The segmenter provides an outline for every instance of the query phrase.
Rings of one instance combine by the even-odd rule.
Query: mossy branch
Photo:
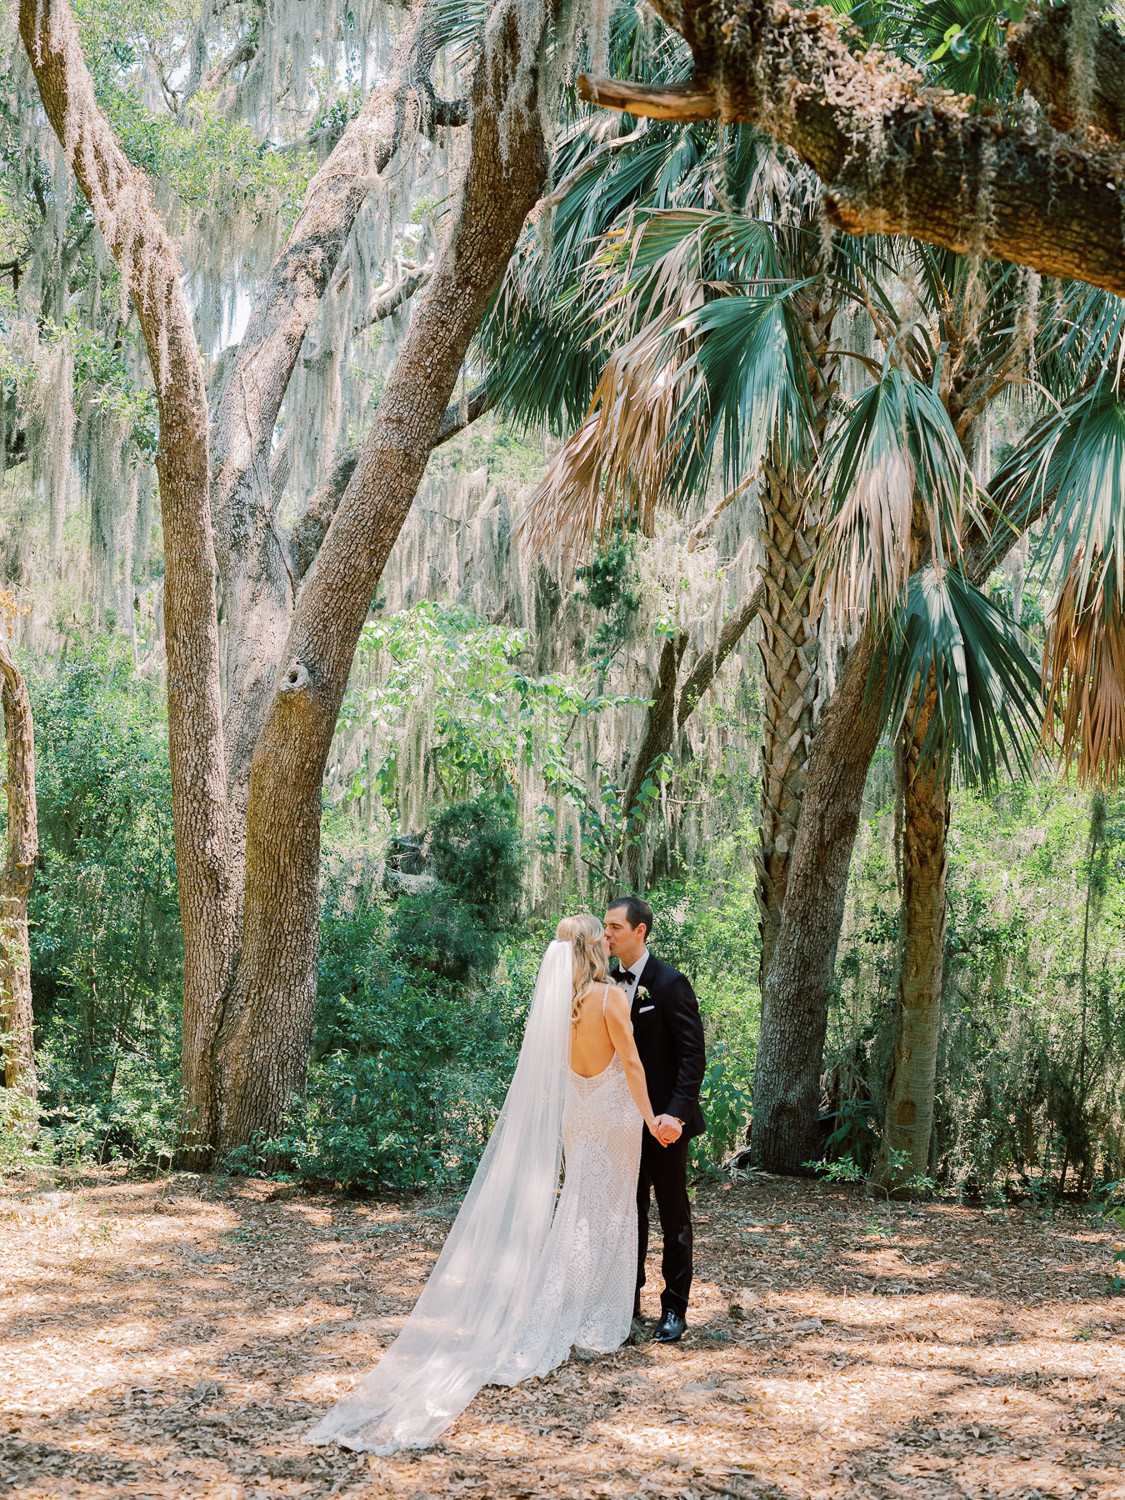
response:
[[[833,224],[851,234],[906,234],[963,253],[995,255],[1056,277],[1073,277],[1125,295],[1125,237],[1122,233],[1125,158],[1093,137],[1065,134],[1029,111],[980,112],[963,96],[925,86],[919,74],[876,47],[863,50],[848,21],[825,8],[802,10],[782,0],[654,0],[654,9],[689,42],[696,65],[691,84],[657,89],[582,76],[578,90],[592,102],[641,116],[688,120],[708,118],[752,124],[795,152],[825,183],[825,209]],[[1102,89],[1103,59],[1120,44],[1105,26],[1099,31],[1097,80],[1090,108],[1107,133],[1121,90]],[[1066,75],[1055,73],[1050,87],[1062,90],[1047,107],[1067,119],[1060,101],[1067,93]]]

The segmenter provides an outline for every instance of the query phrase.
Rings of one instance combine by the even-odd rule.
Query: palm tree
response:
[[[594,270],[556,280],[546,319],[581,368],[590,408],[556,462],[532,512],[531,530],[545,536],[566,527],[578,543],[624,512],[644,522],[657,504],[680,501],[698,487],[719,453],[728,492],[762,469],[767,572],[763,653],[767,690],[759,899],[763,930],[762,1023],[755,1089],[755,1148],[765,1166],[794,1171],[816,1153],[820,1061],[848,866],[867,768],[887,717],[901,736],[910,777],[908,857],[917,872],[902,914],[912,967],[902,1008],[932,1040],[942,947],[944,847],[951,745],[978,774],[990,774],[1033,705],[1028,661],[1018,632],[977,587],[1032,514],[1029,486],[1010,481],[995,516],[969,466],[982,424],[1035,358],[1058,357],[1060,321],[1037,328],[1034,279],[1022,273],[896,245],[843,256],[810,244],[813,216],[791,211],[801,192],[788,185],[757,221],[698,205],[709,184],[694,145],[690,171],[677,178],[668,166],[690,132],[665,133],[659,174],[647,171],[656,138],[630,148],[632,181],[682,184],[682,203],[641,214],[636,194],[625,222],[604,223]],[[857,637],[819,727],[812,723],[821,667],[812,584]],[[904,1021],[892,1096],[903,1119],[927,1091],[928,1062],[911,1072],[911,1025]],[[730,186],[732,161],[768,170],[770,159],[747,133],[738,134],[711,186]],[[839,414],[833,411],[834,366],[842,359],[860,367],[869,383]],[[666,736],[682,662],[670,644],[654,703]],[[908,1150],[913,1171],[928,1151],[929,1128],[922,1119]],[[818,498],[831,490],[832,523],[825,537]],[[851,327],[832,337],[843,306]]]

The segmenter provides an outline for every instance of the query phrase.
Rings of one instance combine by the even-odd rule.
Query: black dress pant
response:
[[[639,1310],[640,1289],[645,1285],[645,1261],[648,1247],[650,1197],[654,1191],[663,1235],[662,1273],[664,1284],[661,1300],[662,1309],[686,1315],[693,1273],[693,1236],[687,1184],[687,1162],[689,1142],[683,1134],[673,1145],[664,1148],[646,1129],[642,1145],[638,1189],[639,1260],[636,1305]]]

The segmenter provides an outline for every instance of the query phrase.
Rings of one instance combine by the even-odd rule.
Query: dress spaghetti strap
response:
[[[602,1010],[603,1018],[604,1020],[606,1006],[608,995],[609,984],[607,980],[603,996],[603,1001]]]

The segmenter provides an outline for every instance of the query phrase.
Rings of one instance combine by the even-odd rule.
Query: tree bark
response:
[[[805,528],[806,501],[799,475],[776,453],[764,465],[761,497],[762,539],[766,560],[760,567],[766,595],[759,646],[763,669],[763,691],[759,849],[755,850],[756,887],[761,945],[759,984],[764,986],[775,948],[805,787],[813,731],[813,709],[819,678],[819,643],[814,620],[810,619],[811,570],[818,543],[817,528]]]
[[[27,687],[0,628],[0,680],[7,755],[6,801],[7,807],[7,852],[0,889],[0,1059],[4,1087],[21,1089],[33,1102],[37,1100],[37,1077],[34,1052],[28,921],[28,902],[38,852],[34,728]]]
[[[241,897],[250,770],[254,745],[270,702],[291,621],[299,578],[275,518],[270,473],[270,451],[277,418],[307,331],[315,317],[361,207],[401,141],[417,128],[423,105],[409,81],[420,66],[419,51],[433,50],[424,0],[415,0],[398,38],[386,83],[363,105],[309,185],[302,211],[256,302],[236,356],[223,384],[214,415],[210,493],[222,587],[225,697],[226,780],[230,800],[231,878],[237,901]]]
[[[675,738],[710,687],[723,664],[761,610],[765,599],[765,588],[760,582],[744,605],[725,620],[713,649],[699,651],[681,685],[678,674],[689,638],[685,632],[665,640],[658,669],[656,689],[647,714],[640,747],[632,762],[623,803],[630,822],[631,841],[626,852],[626,879],[631,888],[638,891],[643,873],[639,837],[650,807],[640,801],[642,787],[661,759],[671,751]]]
[[[755,1075],[751,1146],[755,1160],[768,1171],[800,1174],[819,1154],[818,1122],[821,1062],[852,848],[858,825],[866,776],[880,736],[880,687],[868,692],[875,634],[869,626],[851,653],[812,743],[781,919],[762,995],[761,1028]]]
[[[1054,129],[1046,120],[1002,111],[973,113],[970,100],[926,85],[918,74],[876,48],[866,48],[848,21],[826,8],[804,10],[780,0],[653,0],[654,9],[689,42],[696,67],[689,84],[658,87],[581,77],[578,90],[592,102],[638,115],[685,120],[710,118],[752,124],[795,152],[822,179],[826,213],[833,224],[851,234],[905,234],[963,253],[996,255],[1054,277],[1076,278],[1125,296],[1125,238],[1119,233],[1125,168],[1120,151]],[[1101,121],[1112,112],[1111,93],[1101,91],[1103,53],[1116,58],[1114,28],[1098,26],[1094,39],[1093,118]],[[1065,82],[1056,68],[1036,86],[1062,90]],[[1051,114],[1060,96],[1040,100]]]
[[[208,497],[208,419],[202,364],[181,285],[181,271],[175,249],[152,203],[146,178],[130,167],[97,103],[72,14],[65,0],[20,0],[19,28],[46,113],[133,299],[156,388],[160,437],[156,458],[165,549],[164,616],[168,666],[167,683],[174,836],[184,944],[183,1086],[188,1108],[187,1140],[206,1143],[212,1131],[211,1043],[216,1032],[233,957],[216,595],[216,559]]]
[[[1008,57],[1025,88],[1040,102],[1051,125],[1062,132],[1091,125],[1116,142],[1125,141],[1125,39],[1115,27],[1098,25],[1095,11],[1091,38],[1075,37],[1075,25],[1083,26],[1083,19],[1070,2],[1033,11],[1022,24],[1009,28],[1007,36]],[[1086,79],[1076,78],[1072,64],[1072,47],[1076,48],[1085,61]]]
[[[871,1183],[893,1195],[912,1195],[912,1180],[927,1176],[933,1121],[946,925],[946,849],[950,815],[948,755],[941,752],[923,759],[922,748],[937,703],[932,673],[919,711],[913,704],[900,733],[902,748],[902,945],[894,1053],[887,1091],[882,1142],[870,1175]]]
[[[821,671],[821,650],[816,621],[810,618],[813,565],[820,538],[818,497],[810,491],[810,474],[800,472],[785,452],[777,447],[766,460],[761,498],[762,542],[766,560],[761,569],[766,596],[759,647],[762,659],[765,701],[762,720],[760,844],[755,856],[761,946],[759,984],[763,991],[775,949],[803,799]],[[836,306],[813,297],[799,304],[805,331],[804,367],[812,406],[810,432],[814,453],[821,448],[837,383],[838,356],[830,352]]]
[[[545,180],[547,162],[536,95],[538,51],[548,19],[544,14],[532,53],[517,3],[509,3],[491,17],[474,87],[470,162],[450,237],[414,315],[357,466],[301,591],[285,648],[282,669],[253,755],[247,825],[246,878],[241,954],[218,1049],[221,1100],[217,1141],[221,1150],[273,1131],[305,1079],[316,986],[320,814],[323,769],[354,652],[376,584],[417,490],[474,331]]]
[[[267,442],[292,364],[357,204],[355,174],[372,164],[367,146],[317,179],[289,248],[272,277],[220,397],[215,471],[209,476],[207,411],[201,362],[182,294],[175,253],[140,173],[132,172],[97,104],[66,0],[20,0],[20,31],[47,112],[136,305],[156,386],[160,423],[158,465],[164,529],[169,732],[177,863],[185,948],[183,1080],[187,1101],[186,1154],[203,1166],[214,1148],[241,1145],[275,1129],[304,1079],[316,986],[320,780],[354,648],[377,581],[439,433],[469,342],[547,172],[537,97],[537,61],[553,13],[547,5],[530,24],[526,4],[505,0],[490,16],[476,82],[469,167],[453,229],[381,401],[373,430],[288,622],[283,648],[277,646],[277,612],[287,604],[273,563],[287,561],[268,508]],[[215,576],[222,564],[224,605],[243,639],[260,625],[276,653],[233,653],[236,735],[229,759],[224,744]],[[242,841],[237,786],[248,743],[255,745],[249,777],[244,909],[236,923]],[[408,84],[414,98],[429,97],[414,48]],[[216,551],[208,481],[220,535]],[[260,705],[263,727],[251,734]]]

